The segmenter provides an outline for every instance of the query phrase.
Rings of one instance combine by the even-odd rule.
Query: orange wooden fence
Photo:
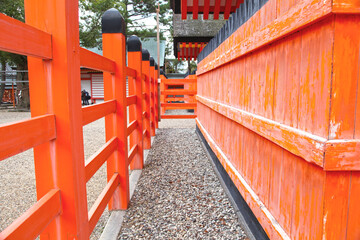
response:
[[[144,122],[156,121],[158,114],[156,107],[151,111],[143,106],[149,106],[150,96],[157,96],[157,88],[150,87],[151,82],[157,82],[156,71],[150,69],[149,60],[142,61],[141,41],[135,36],[129,38],[128,53],[128,66],[126,66],[126,43],[124,19],[116,9],[110,9],[102,17],[103,43],[103,57],[91,52],[79,46],[78,1],[74,0],[25,0],[26,24],[0,14],[0,50],[16,53],[28,56],[31,111],[32,119],[0,126],[0,161],[33,147],[34,149],[37,203],[0,233],[0,239],[35,239],[38,235],[45,239],[88,239],[107,204],[110,210],[127,209],[129,202],[129,165],[134,169],[141,169],[143,165],[143,150],[151,146],[150,136],[151,130]],[[81,108],[80,66],[104,71],[104,103]],[[83,132],[81,127],[105,116],[106,144],[85,162],[84,158]],[[106,161],[107,163],[107,185],[89,211],[87,206],[86,183]],[[126,96],[126,78],[129,83],[129,97]],[[128,146],[128,136],[130,136],[130,146]],[[130,124],[126,123],[128,114]]]
[[[198,65],[197,125],[201,132],[262,226],[271,239],[360,239],[360,135],[360,98],[359,94],[360,44],[360,0],[337,0],[331,1],[309,0],[294,1],[284,0],[269,0],[266,4]]]
[[[190,75],[183,79],[168,79],[163,75],[160,76],[161,81],[160,86],[161,96],[160,94],[161,110],[161,118],[166,119],[194,118],[196,118],[196,113],[197,105],[196,101],[197,87],[197,80],[196,75]],[[173,110],[176,109],[193,109],[195,114],[183,115],[165,115],[166,110]]]

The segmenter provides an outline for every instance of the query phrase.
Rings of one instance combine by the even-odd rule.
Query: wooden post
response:
[[[143,139],[144,141],[144,149],[150,149],[151,147],[150,125],[150,61],[150,55],[147,49],[142,49],[142,73],[146,75],[147,78],[145,79],[144,83],[143,88],[145,95],[143,106],[144,106],[144,111],[146,112],[144,122],[144,127],[146,131],[146,134]]]
[[[38,200],[52,189],[60,189],[62,212],[41,234],[41,239],[89,239],[88,220],[83,142],[80,76],[78,1],[70,0],[25,0],[26,23],[52,35],[52,60],[36,59],[32,57],[28,58],[31,109],[32,117],[48,114],[54,114],[56,118],[56,139],[50,142],[41,145],[34,148],[35,171],[37,194]]]
[[[150,85],[150,92],[151,90],[150,99],[151,112],[150,117],[151,126],[150,130],[151,136],[155,136],[155,89],[154,85],[155,79],[154,77],[155,73],[155,61],[153,57],[150,57],[150,80],[151,78]]]
[[[155,70],[154,79],[155,79],[154,83],[155,95],[155,126],[156,130],[158,128],[159,116],[159,97],[158,80],[159,72],[158,65],[159,64],[155,63]]]
[[[143,111],[142,102],[142,82],[141,78],[142,70],[142,49],[141,42],[139,38],[135,36],[130,36],[127,42],[128,50],[128,67],[137,70],[137,75],[136,79],[129,78],[128,82],[129,90],[129,95],[136,95],[137,99],[136,104],[129,107],[129,123],[135,120],[138,122],[138,126],[134,133],[130,135],[130,148],[138,143],[138,152],[131,163],[130,166],[131,169],[142,169],[144,164],[143,159],[143,138],[142,134],[143,130],[143,122],[142,115]]]
[[[114,8],[105,12],[102,18],[103,53],[103,56],[114,61],[116,65],[115,74],[105,73],[104,71],[104,101],[115,99],[116,101],[116,112],[105,117],[106,141],[107,141],[114,137],[118,137],[118,148],[107,161],[107,171],[108,181],[113,177],[114,173],[119,173],[120,177],[120,184],[118,187],[109,203],[109,210],[120,209],[125,209],[128,207],[129,199],[129,183],[128,160],[127,131],[127,116],[126,93],[126,48],[125,25],[125,21],[119,12]]]

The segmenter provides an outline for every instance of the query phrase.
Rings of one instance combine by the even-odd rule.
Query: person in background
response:
[[[83,105],[89,105],[89,99],[91,99],[91,97],[88,92],[87,92],[84,88],[81,93],[82,106]]]

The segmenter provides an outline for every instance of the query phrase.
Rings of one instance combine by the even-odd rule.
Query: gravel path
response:
[[[121,232],[118,239],[247,239],[238,222],[236,215],[218,180],[193,128],[187,128],[178,129],[164,128],[159,130],[148,158],[146,166],[143,171],[132,199],[130,207],[125,216]]]

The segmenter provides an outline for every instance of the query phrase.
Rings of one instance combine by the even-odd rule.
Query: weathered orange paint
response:
[[[268,235],[272,239],[358,239],[360,235],[358,229],[360,208],[355,202],[359,195],[360,146],[359,141],[360,117],[358,88],[360,61],[360,34],[353,29],[360,29],[359,2],[348,0],[325,1],[313,0],[293,1],[269,0],[262,9],[202,61],[198,64],[197,77],[198,89],[197,124],[200,129]]]

